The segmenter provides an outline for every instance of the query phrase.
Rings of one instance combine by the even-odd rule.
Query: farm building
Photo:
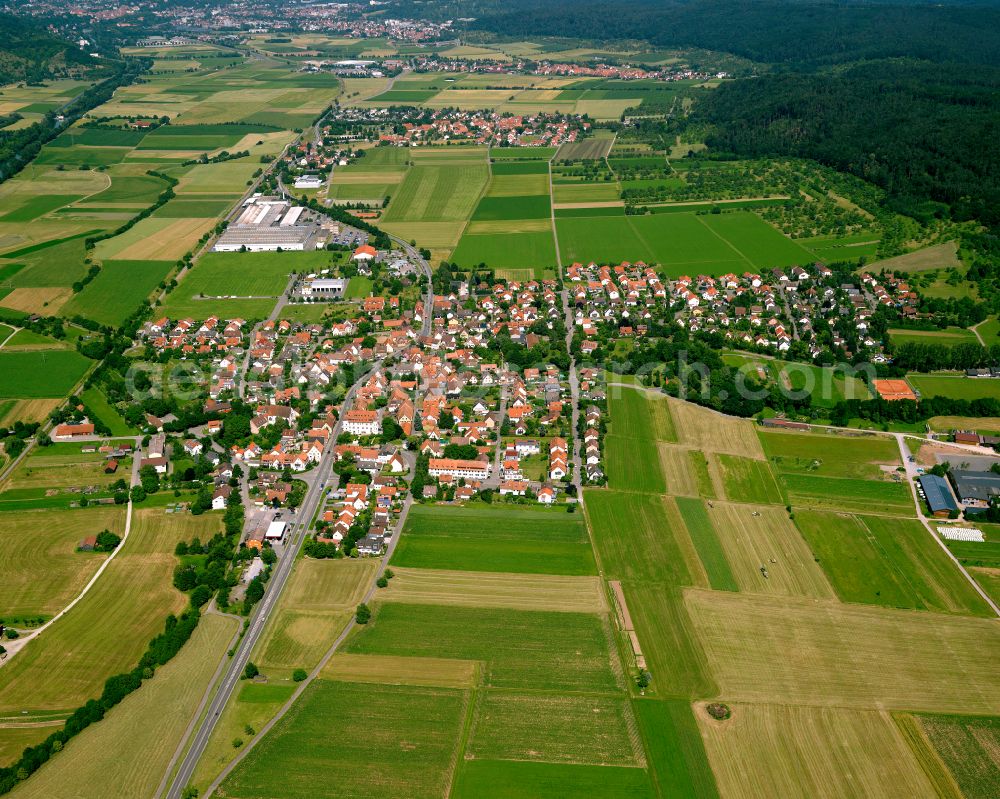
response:
[[[952,494],[950,487],[945,479],[936,475],[926,474],[919,478],[920,484],[924,491],[928,505],[932,515],[942,517],[947,517],[952,513],[958,511],[958,506]]]
[[[992,472],[963,470],[950,470],[949,475],[956,494],[964,504],[982,507],[989,505],[991,500],[1000,496],[1000,475]]]

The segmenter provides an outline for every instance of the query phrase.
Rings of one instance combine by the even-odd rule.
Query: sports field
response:
[[[500,505],[457,508],[415,505],[410,511],[403,534],[392,560],[393,565],[418,568],[546,574],[589,575],[596,571],[583,516],[559,511],[523,510]]]
[[[1000,380],[987,378],[968,378],[963,376],[914,374],[910,373],[907,378],[911,385],[925,398],[939,396],[965,400],[986,399],[1000,399]]]

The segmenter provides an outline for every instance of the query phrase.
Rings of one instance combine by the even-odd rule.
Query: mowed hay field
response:
[[[192,637],[170,663],[159,669],[154,677],[116,707],[101,721],[70,741],[62,752],[9,795],[22,799],[75,799],[85,794],[89,799],[116,799],[123,796],[154,796],[173,754],[238,626],[236,620],[208,614],[201,619]]]
[[[480,662],[471,660],[422,657],[407,657],[384,655],[365,655],[336,653],[324,665],[321,675],[326,678],[350,682],[454,688],[471,688],[479,681]]]
[[[470,218],[488,177],[487,165],[484,160],[480,162],[459,162],[454,165],[419,165],[411,167],[402,183],[394,193],[393,199],[384,215],[384,222],[464,221]]]
[[[424,569],[411,569],[396,567],[388,588],[379,592],[378,597],[387,601],[473,607],[492,607],[531,610],[542,608],[552,611],[581,612],[603,612],[608,609],[599,577],[552,575],[511,574],[489,572],[447,571]]]
[[[15,512],[4,513],[0,540],[0,584],[4,585],[0,603],[0,618],[12,619],[22,616],[50,616],[67,605],[80,591],[107,556],[103,554],[78,552],[76,548],[84,537],[109,528],[121,536],[124,525],[124,509],[113,507],[62,511],[54,510]]]
[[[630,386],[609,384],[609,411],[611,423],[605,442],[608,485],[616,490],[662,493],[667,489],[660,463],[657,441],[669,442],[678,440],[675,424],[666,398]]]
[[[680,443],[705,452],[723,453],[761,460],[765,458],[752,421],[729,416],[686,402],[670,398],[668,402]]]
[[[255,651],[256,662],[274,678],[283,677],[296,668],[310,669],[315,666],[346,625],[352,612],[369,588],[378,568],[378,562],[369,560],[323,560],[303,559],[298,561],[279,609],[269,624]]]
[[[537,761],[612,766],[646,766],[646,761],[636,723],[627,696],[559,696],[488,691],[480,696],[476,709],[472,734],[464,756],[492,760]]]
[[[290,799],[323,799],[327,797],[404,796],[414,799],[439,799],[447,793],[457,761],[468,692],[438,688],[350,683],[321,679],[313,682],[277,725],[222,783],[221,795],[242,799],[269,799],[278,795]],[[336,756],[331,756],[331,735],[336,737]]]
[[[378,605],[373,620],[349,639],[344,648],[347,653],[441,658],[484,661],[484,683],[490,687],[547,690],[555,692],[579,691],[614,692],[622,688],[620,670],[611,656],[611,630],[606,615],[414,604],[386,602]]]
[[[728,799],[756,799],[760,797],[813,797],[817,799],[923,797],[930,799],[937,794],[888,713],[878,711],[765,704],[731,704],[732,718],[721,722],[710,718],[702,706],[696,709],[698,723],[722,796]]]
[[[11,662],[0,669],[0,710],[73,708],[98,695],[106,677],[132,668],[152,637],[162,631],[167,615],[182,611],[188,599],[172,586],[172,576],[177,560],[173,553],[177,542],[197,536],[207,541],[220,526],[218,517],[167,515],[160,509],[140,510],[133,520],[133,529],[122,549],[81,602],[37,639],[30,642]]]
[[[116,237],[99,242],[95,252],[99,258],[126,261],[175,261],[195,246],[200,236],[210,230],[215,224],[215,218],[185,218],[149,217],[140,221],[128,231]]]
[[[994,679],[991,665],[1000,653],[1000,635],[994,621],[833,603],[818,604],[812,599],[694,590],[685,591],[685,602],[722,696],[738,701],[768,703],[777,695],[790,704],[996,714],[1000,709],[1000,684]]]
[[[816,563],[810,550],[783,508],[716,502],[708,510],[708,515],[726,554],[726,558],[741,591],[832,599],[834,593],[822,570]],[[766,577],[761,570],[762,566],[766,571]]]

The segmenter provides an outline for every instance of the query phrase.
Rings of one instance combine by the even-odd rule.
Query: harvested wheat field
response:
[[[741,591],[831,599],[835,597],[834,591],[805,541],[783,508],[715,502],[707,509],[733,574]]]
[[[321,672],[321,677],[326,679],[367,683],[458,688],[473,687],[479,680],[480,662],[472,660],[382,655],[362,655],[337,653],[329,660]]]
[[[18,421],[27,423],[45,420],[51,412],[63,402],[62,398],[45,398],[43,399],[18,399],[0,415],[0,424],[9,426]]]
[[[995,679],[995,664],[1000,654],[1000,632],[995,621],[834,603],[809,599],[688,589],[685,593],[685,602],[719,688],[719,695],[739,701],[772,702],[777,695],[786,703],[847,707],[994,714],[1000,712],[1000,682]]]
[[[899,797],[936,797],[935,791],[887,712],[835,708],[732,704],[732,717],[721,722],[710,717],[702,706],[696,707],[695,713],[722,799],[757,799],[761,797],[809,797],[813,799],[895,799]]]
[[[4,307],[28,313],[36,313],[46,316],[53,316],[72,296],[72,288],[64,287],[23,287],[16,288],[4,297],[0,303]]]
[[[706,452],[725,453],[763,460],[765,456],[752,421],[725,415],[681,400],[669,399],[669,407],[681,444],[696,448]]]
[[[607,607],[600,577],[501,573],[395,568],[395,575],[388,588],[380,592],[379,598],[389,601],[472,607],[485,607],[573,612],[605,612]]]

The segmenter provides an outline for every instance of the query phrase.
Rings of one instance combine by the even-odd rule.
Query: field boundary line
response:
[[[555,211],[554,191],[552,173],[552,163],[556,153],[547,161],[548,179],[548,183],[550,206],[550,218],[556,258],[556,265],[560,279],[563,280],[563,267],[561,259],[561,254],[557,231]]]
[[[695,219],[707,230],[721,241],[741,258],[750,266],[751,270],[756,270],[757,268],[753,262],[741,251],[727,239],[709,226],[696,214]]]

